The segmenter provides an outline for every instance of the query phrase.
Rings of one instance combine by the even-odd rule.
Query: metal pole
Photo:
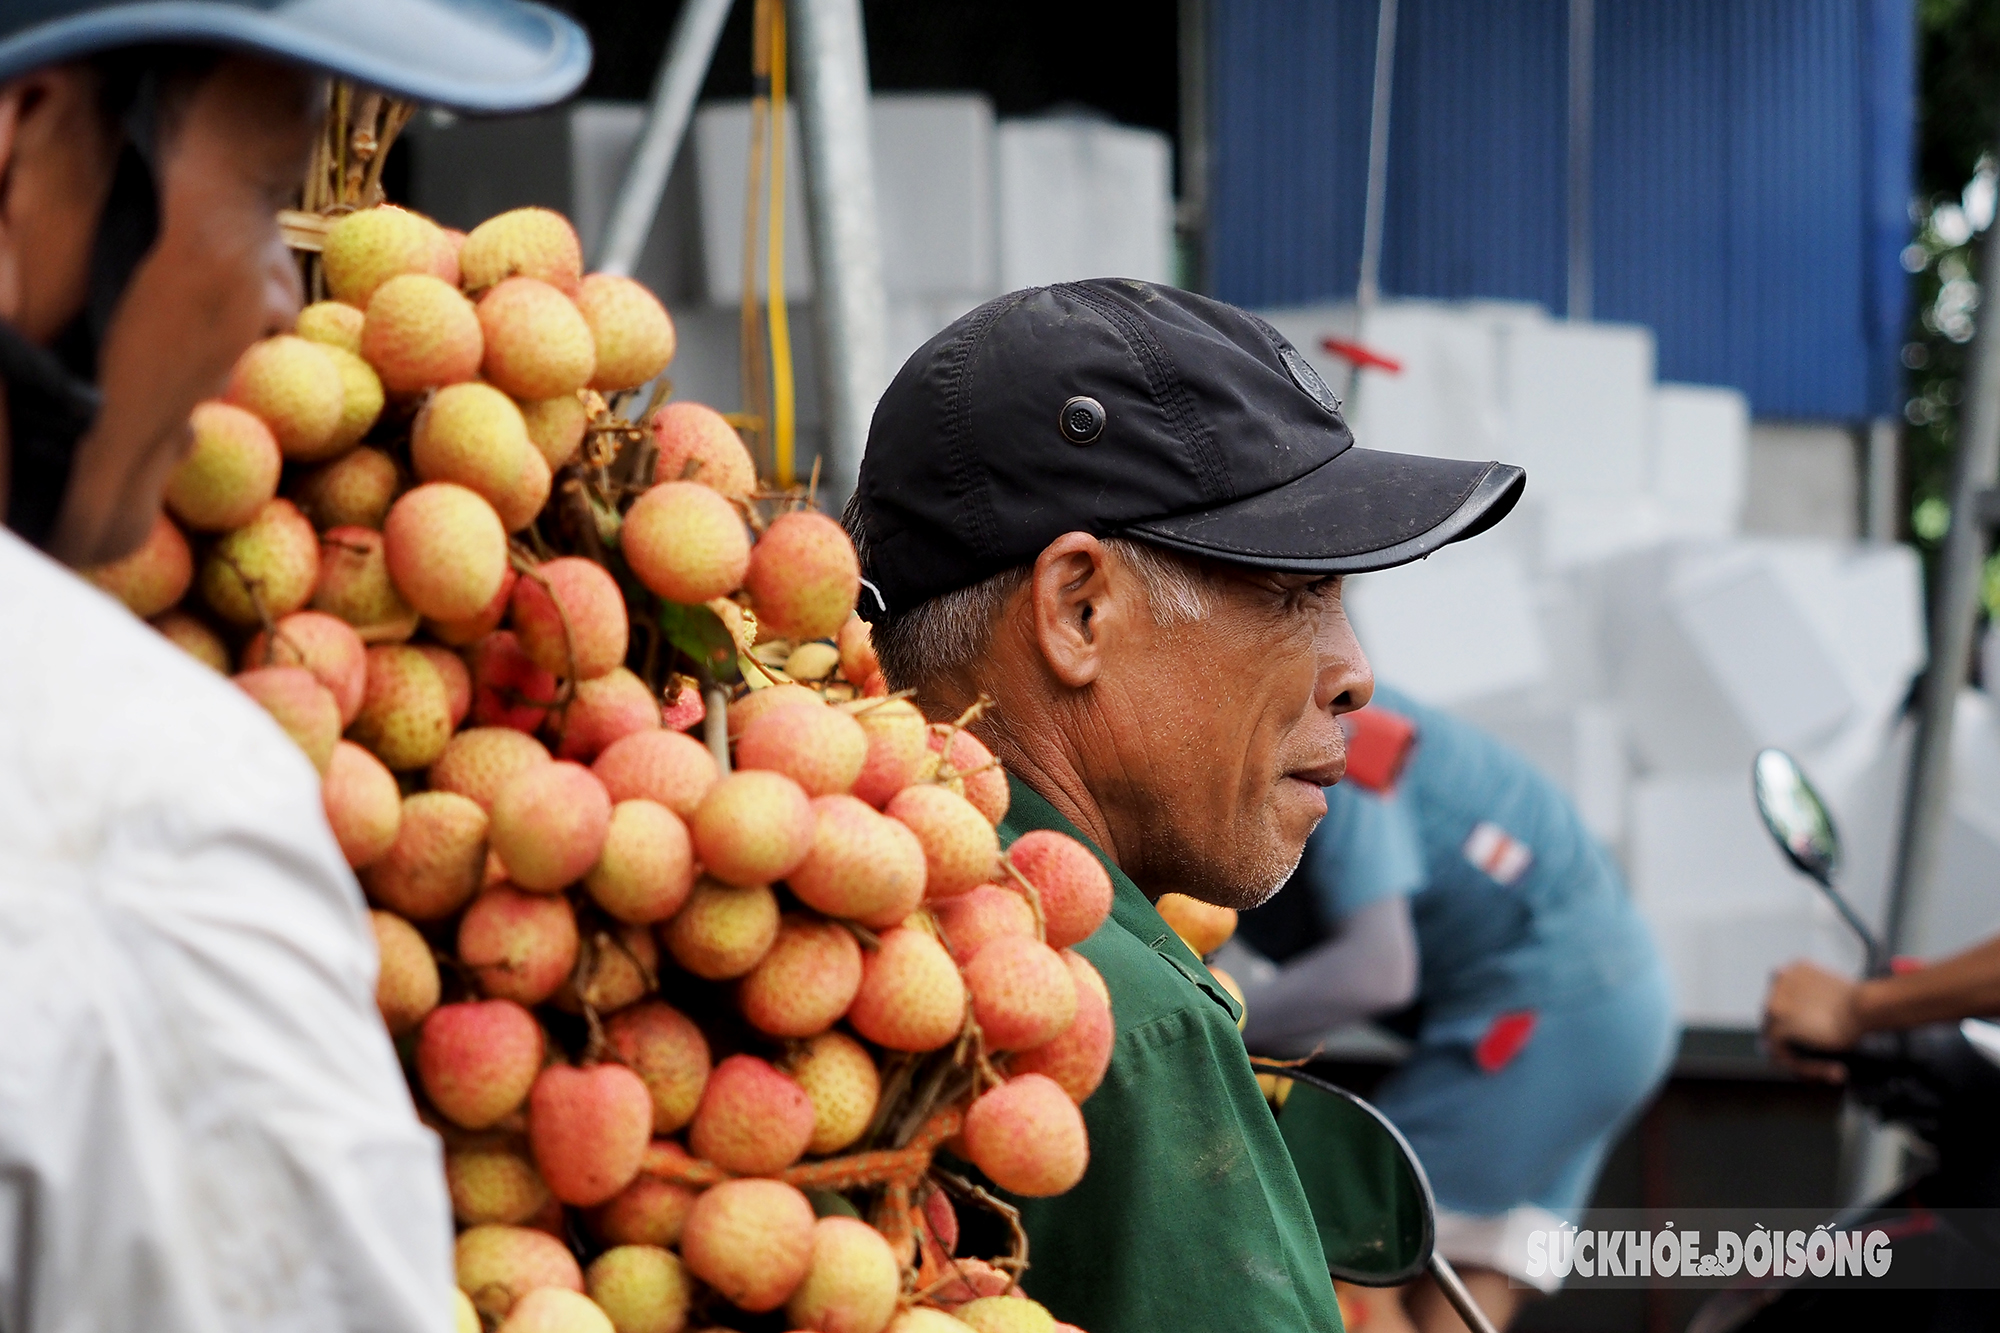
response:
[[[1360,321],[1379,299],[1379,275],[1386,207],[1386,179],[1398,4],[1397,0],[1380,0],[1373,77],[1362,247],[1356,295],[1357,335],[1361,334]]]
[[[1476,1302],[1450,1263],[1444,1256],[1433,1249],[1428,1264],[1429,1274],[1471,1333],[1496,1333],[1495,1327]]]
[[[1593,291],[1592,235],[1592,167],[1594,79],[1594,0],[1570,0],[1569,18],[1568,195],[1567,242],[1568,251],[1567,314],[1570,320],[1586,321],[1592,319]]]
[[[1208,287],[1207,229],[1209,169],[1209,142],[1207,100],[1207,0],[1178,0],[1180,105],[1179,110],[1180,141],[1179,145],[1180,195],[1177,210],[1177,230],[1183,264],[1179,279],[1188,289],[1204,293]]]
[[[1398,0],[1379,0],[1369,131],[1369,150],[1364,200],[1363,236],[1355,299],[1353,331],[1356,342],[1366,342],[1366,317],[1378,302],[1380,265],[1386,210],[1386,181]],[[1342,397],[1351,418],[1357,408],[1361,365],[1351,360]]]
[[[1891,954],[1905,950],[1921,926],[1948,811],[1951,739],[1956,698],[1967,671],[1988,534],[1981,517],[1982,497],[2000,477],[2000,326],[2000,301],[1988,299],[1979,312],[1971,369],[1971,390],[1961,422],[1954,474],[1951,523],[1937,564],[1938,580],[1931,608],[1928,664],[1919,684],[1917,723],[1885,936]],[[1980,273],[1988,291],[2000,290],[2000,225],[1987,229],[1980,256]]]
[[[1875,418],[1867,423],[1864,434],[1866,485],[1864,523],[1864,536],[1870,541],[1890,543],[1896,540],[1901,493],[1899,459],[1899,431],[1894,418]]]
[[[600,271],[629,277],[638,262],[655,221],[664,190],[733,0],[688,0],[676,23],[656,79],[647,118],[611,210],[594,267]]]
[[[860,0],[790,0],[796,85],[815,277],[815,318],[826,431],[821,481],[829,508],[837,509],[854,487],[874,405],[887,381],[887,316],[872,151],[868,72]]]

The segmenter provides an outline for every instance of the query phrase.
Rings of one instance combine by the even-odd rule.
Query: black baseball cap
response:
[[[1374,571],[1406,563],[1492,527],[1511,510],[1525,488],[1526,473],[1516,466],[1392,453],[1356,447],[1333,394],[1295,348],[1269,324],[1251,313],[1193,293],[1133,279],[1094,279],[1017,291],[985,304],[943,330],[908,359],[878,403],[846,522],[872,589],[860,598],[863,617],[877,622],[1036,558],[1049,542],[1070,530],[1131,539],[1229,565],[1321,575]]]
[[[384,92],[469,112],[518,112],[553,104],[574,92],[590,70],[589,38],[573,20],[541,5],[514,0],[7,0],[0,4],[0,79],[122,47],[168,44],[224,47],[246,50],[355,80]]]

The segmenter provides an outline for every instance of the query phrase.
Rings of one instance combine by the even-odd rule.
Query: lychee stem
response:
[[[578,673],[574,630],[565,607],[536,561],[515,546],[509,545],[509,562],[522,577],[530,578],[541,587],[556,610],[563,633],[566,660],[569,668],[550,707],[558,710],[557,723],[559,732],[566,721],[567,706],[573,700]]]
[[[892,702],[910,699],[918,692],[914,687],[872,699],[868,702],[851,710],[851,714],[856,716]]]
[[[1019,1210],[968,1179],[940,1168],[932,1168],[931,1178],[961,1197],[978,1203],[1003,1218],[1009,1226],[1013,1254],[1009,1257],[988,1260],[994,1267],[1012,1270],[1017,1278],[1030,1267],[1028,1237],[1021,1223]]]
[[[1001,858],[1002,866],[1026,899],[1032,910],[1036,925],[1037,938],[1046,944],[1046,918],[1038,889],[1004,853]]]

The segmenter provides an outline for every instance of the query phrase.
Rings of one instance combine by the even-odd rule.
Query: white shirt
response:
[[[452,1229],[437,1137],[419,1123],[374,1001],[376,954],[361,895],[324,821],[315,773],[301,752],[248,697],[82,580],[0,529],[0,1333],[221,1330],[409,1332],[451,1328]]]

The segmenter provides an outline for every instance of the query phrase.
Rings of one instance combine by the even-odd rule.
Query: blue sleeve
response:
[[[1328,921],[1338,921],[1374,902],[1395,895],[1410,895],[1423,887],[1427,875],[1418,824],[1399,795],[1379,796],[1344,784],[1325,789],[1329,811],[1307,843],[1299,872]]]

